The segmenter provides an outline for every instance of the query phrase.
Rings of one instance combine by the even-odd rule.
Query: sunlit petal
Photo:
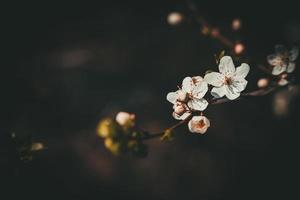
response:
[[[231,86],[232,87],[236,90],[234,91],[241,92],[246,88],[247,84],[247,80],[243,79],[234,79]]]
[[[193,85],[194,85],[193,82],[192,78],[190,77],[185,77],[182,83],[182,90],[187,93],[191,93]]]
[[[272,71],[273,76],[274,75],[278,75],[285,71],[287,69],[285,68],[287,67],[278,65],[274,67]]]
[[[219,87],[223,85],[224,83],[225,78],[224,75],[217,72],[212,72],[207,74],[206,74],[204,78],[204,81],[208,82],[207,83],[216,87]]]
[[[219,71],[226,76],[228,76],[233,75],[233,74],[235,71],[235,66],[234,66],[232,58],[229,56],[225,56],[221,58],[219,66]]]
[[[225,86],[226,90],[226,94],[225,94],[228,99],[233,100],[239,97],[240,95],[240,94],[234,87],[230,86]]]
[[[191,99],[188,103],[188,106],[193,110],[195,110],[202,111],[206,109],[208,105],[208,103],[205,99],[201,98],[203,99],[199,99],[193,98],[195,99]]]
[[[215,98],[219,98],[223,97],[226,93],[226,86],[224,85],[220,87],[214,87],[211,91],[211,95],[215,97]]]
[[[249,72],[250,68],[248,64],[244,63],[242,63],[241,66],[237,67],[236,70],[235,74],[235,78],[245,78]]]
[[[178,99],[178,91],[174,92],[172,92],[168,93],[166,98],[170,103],[175,104],[177,99]]]

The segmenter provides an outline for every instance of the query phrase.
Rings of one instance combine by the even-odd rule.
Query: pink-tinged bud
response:
[[[135,124],[135,116],[136,115],[125,112],[119,112],[116,116],[116,121],[119,125],[129,127],[133,127]]]
[[[176,104],[174,104],[173,108],[175,113],[179,115],[181,115],[186,112],[186,105],[185,104],[180,102],[176,102]]]
[[[258,80],[257,85],[259,88],[264,88],[268,86],[269,84],[269,79],[265,78],[262,78]]]
[[[203,26],[201,30],[201,33],[204,35],[208,35],[210,32],[210,30],[208,26]]]
[[[170,25],[176,25],[180,24],[183,20],[183,15],[177,12],[173,12],[169,14],[167,20]]]
[[[285,79],[289,76],[285,73],[284,73],[280,75],[281,79]]]
[[[192,133],[197,133],[204,134],[210,126],[210,121],[204,116],[195,116],[189,121],[188,125],[189,129]]]
[[[239,30],[240,28],[241,30],[242,24],[242,23],[240,19],[234,19],[232,22],[232,29],[235,31]]]
[[[241,43],[236,43],[234,47],[234,50],[235,54],[239,55],[240,54],[244,52],[245,48],[245,46]]]
[[[289,83],[285,78],[281,78],[278,82],[278,85],[283,86],[287,85]]]
[[[188,98],[188,97],[187,93],[181,90],[179,90],[178,93],[178,99],[177,100],[181,102],[186,102]]]
[[[220,36],[220,32],[218,28],[213,28],[211,31],[211,36],[216,37]]]

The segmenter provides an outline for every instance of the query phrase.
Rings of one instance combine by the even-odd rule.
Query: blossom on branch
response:
[[[208,90],[208,85],[203,79],[201,76],[196,76],[194,77],[187,77],[183,80],[181,88],[175,92],[171,92],[167,94],[167,100],[173,104],[174,104],[173,109],[174,109],[173,116],[175,119],[182,120],[189,116],[192,111],[202,111],[206,109],[208,105],[208,101],[203,98],[207,92]]]
[[[210,126],[210,121],[204,116],[195,116],[189,121],[188,125],[189,129],[192,133],[197,133],[204,134]]]
[[[214,87],[211,91],[211,93],[214,97],[219,98],[226,96],[228,99],[233,100],[239,97],[241,92],[246,88],[247,84],[247,80],[244,79],[247,75],[250,69],[249,65],[245,63],[242,63],[240,67],[235,68],[232,58],[229,56],[225,56],[220,59],[219,69],[220,73],[218,72],[211,72],[205,75],[204,79],[206,82]]]
[[[119,125],[127,127],[133,127],[135,124],[135,116],[136,115],[125,112],[119,112],[116,116],[116,121]]]
[[[296,66],[294,61],[297,59],[299,51],[298,48],[294,47],[290,50],[288,50],[285,46],[281,45],[276,45],[275,48],[275,54],[274,54],[267,56],[267,60],[269,64],[273,66],[272,74],[274,75],[278,75],[284,72],[291,73],[295,70],[295,66]]]

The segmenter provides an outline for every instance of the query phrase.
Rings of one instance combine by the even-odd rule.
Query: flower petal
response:
[[[196,85],[193,89],[192,93],[193,97],[200,99],[203,98],[208,90],[208,86],[207,82],[203,81],[202,81]]]
[[[268,56],[267,55],[267,60],[270,65],[275,66],[281,65],[282,61],[281,57],[275,54],[273,54]]]
[[[234,87],[230,86],[225,86],[226,90],[226,94],[225,94],[228,99],[233,100],[239,97],[240,95],[240,94]]]
[[[197,133],[204,134],[210,126],[210,121],[204,116],[195,116],[189,121],[188,125],[190,132],[195,133]]]
[[[194,76],[193,78],[192,76],[193,85],[196,86],[197,86],[202,83],[203,79],[201,76]]]
[[[246,88],[247,84],[247,80],[243,79],[234,79],[231,86],[232,87],[236,90],[234,91],[241,92]]]
[[[287,85],[289,82],[284,78],[283,78],[278,81],[278,85],[283,86]]]
[[[242,63],[241,66],[240,66],[236,68],[235,77],[238,78],[245,78],[249,72],[250,68],[250,66],[248,64],[244,63]]]
[[[206,74],[204,78],[204,81],[208,82],[207,83],[216,87],[219,87],[223,85],[224,83],[225,78],[224,75],[217,72],[212,72],[207,74]]]
[[[215,98],[219,98],[223,97],[226,93],[226,86],[224,85],[220,87],[214,87],[211,91],[211,95],[215,97]]]
[[[193,98],[195,99],[191,99],[188,103],[189,108],[192,108],[190,109],[195,110],[202,111],[206,109],[208,105],[208,103],[204,98],[200,99],[199,99]]]
[[[190,77],[185,77],[182,83],[182,90],[187,93],[191,93],[193,85],[194,85],[193,82],[192,78]]]
[[[287,72],[290,73],[294,71],[295,69],[295,63],[294,62],[290,62],[288,66],[287,67]]]
[[[232,58],[229,56],[225,56],[221,58],[219,66],[219,71],[226,76],[228,76],[232,75],[235,71],[235,66],[234,66]]]
[[[282,66],[278,65],[274,67],[272,71],[273,76],[274,75],[278,75],[285,71],[286,71],[286,66]]]
[[[175,104],[178,98],[178,91],[174,92],[172,92],[168,93],[166,98],[170,103]]]
[[[295,61],[297,58],[299,53],[299,49],[296,47],[294,47],[290,50],[289,55],[289,60],[291,61]]]
[[[178,113],[173,112],[172,114],[175,119],[180,120],[184,120],[192,114],[188,111],[184,113],[181,115],[176,114]]]

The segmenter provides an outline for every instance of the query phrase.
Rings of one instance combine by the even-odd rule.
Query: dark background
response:
[[[207,134],[202,136],[189,133],[186,126],[179,129],[173,142],[162,143],[158,140],[148,141],[150,153],[146,159],[140,159],[127,155],[114,157],[103,146],[103,141],[95,136],[95,128],[101,117],[110,116],[121,110],[136,113],[140,127],[156,132],[175,123],[171,115],[172,107],[165,99],[167,92],[175,90],[185,76],[201,75],[208,69],[216,70],[214,55],[225,48],[216,41],[200,34],[200,27],[189,17],[190,13],[183,1],[169,0],[165,1],[98,1],[96,5],[88,2],[62,1],[58,3],[52,1],[13,3],[3,6],[2,42],[3,58],[1,62],[1,134],[0,199],[93,199],[270,199],[275,197],[297,199],[299,186],[298,162],[299,158],[299,97],[295,92],[279,91],[289,104],[289,113],[274,112],[276,94],[250,100],[246,100],[208,107],[206,114],[212,125]],[[275,44],[294,44],[300,41],[300,14],[296,1],[269,2],[257,1],[222,2],[214,1],[195,1],[201,14],[213,25],[219,27],[228,37],[242,41],[246,46],[246,52],[242,58],[250,61],[251,71],[247,78],[249,82],[248,90],[255,89],[257,78],[265,76],[257,70],[257,63],[266,64],[266,55],[272,52]],[[46,150],[37,154],[30,163],[18,162],[9,136],[13,131],[18,135],[32,134],[35,141],[41,141],[47,146]],[[178,11],[187,16],[186,21],[178,26],[170,26],[165,19],[171,11]],[[238,34],[231,31],[231,21],[237,17],[242,18],[243,28]],[[299,78],[299,69],[295,73]]]

